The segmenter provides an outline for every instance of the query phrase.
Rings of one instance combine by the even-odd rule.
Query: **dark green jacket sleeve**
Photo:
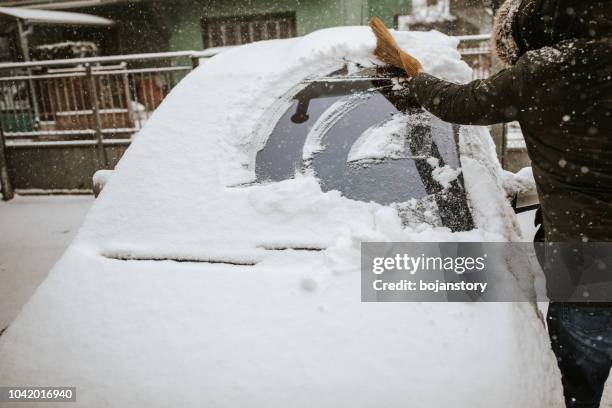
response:
[[[485,80],[475,80],[467,84],[460,85],[440,79],[425,73],[420,73],[410,81],[410,91],[421,106],[434,115],[447,122],[468,125],[488,125],[518,120],[520,115],[521,86],[519,80],[522,76],[518,71],[522,68],[518,65],[501,71]]]

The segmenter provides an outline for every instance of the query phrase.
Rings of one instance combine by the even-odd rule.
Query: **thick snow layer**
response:
[[[516,174],[508,171],[503,171],[503,181],[504,187],[507,192],[509,196],[519,193],[524,193],[535,192],[536,188],[535,181],[531,167],[526,167],[519,170]]]
[[[112,175],[113,174],[113,170],[99,170],[94,173],[94,174],[92,178],[94,189],[97,188],[101,189],[108,181]]]
[[[433,169],[432,173],[432,177],[445,188],[449,188],[451,185],[451,183],[457,179],[461,172],[461,168],[454,169],[448,165],[441,166],[439,159],[433,157],[429,157],[427,161]]]
[[[476,224],[482,229],[491,233],[496,233],[506,241],[512,241],[521,240],[520,227],[513,211],[505,197],[502,179],[502,170],[496,158],[495,146],[486,127],[462,127],[460,131],[460,148],[462,171],[464,178],[464,183],[469,195],[472,211]],[[491,192],[498,192],[496,195]]]
[[[359,245],[364,241],[499,241],[519,239],[516,219],[504,197],[499,165],[486,128],[463,128],[460,137],[463,173],[477,229],[460,233],[422,223],[404,229],[395,208],[349,200],[336,191],[323,192],[314,176],[306,174],[282,182],[254,185],[254,156],[262,141],[256,133],[271,107],[305,78],[331,73],[349,61],[372,65],[374,38],[367,27],[349,27],[319,31],[298,39],[261,42],[227,51],[202,65],[176,87],[139,133],[100,195],[75,242],[0,340],[0,384],[66,384],[78,386],[78,407],[119,406],[141,407],[262,406],[270,407],[351,406],[480,407],[562,407],[562,397],[556,363],[535,307],[530,303],[468,304],[361,304],[360,299]],[[456,81],[468,81],[472,74],[455,49],[457,41],[436,32],[420,33],[395,33],[401,45],[416,55],[428,71]],[[240,265],[169,262],[166,258],[234,263]],[[276,250],[286,248],[320,248],[324,251]]]
[[[401,114],[396,114],[381,125],[375,125],[365,131],[352,146],[347,159],[348,162],[363,160],[380,160],[386,158],[400,158],[404,154],[406,138],[406,131],[407,125],[413,117]]]

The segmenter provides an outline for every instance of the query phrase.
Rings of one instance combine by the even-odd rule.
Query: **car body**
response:
[[[102,191],[75,241],[0,340],[0,385],[35,384],[77,386],[77,407],[248,406],[412,406],[425,407],[562,406],[562,397],[556,363],[537,309],[531,303],[360,303],[359,243],[367,241],[519,241],[521,233],[502,186],[500,167],[487,128],[452,126],[403,101],[401,82],[377,71],[372,60],[373,37],[364,26],[323,30],[302,38],[257,43],[227,51],[205,63],[178,85],[138,135]],[[456,41],[437,32],[415,33],[397,33],[399,42],[417,55],[429,71],[456,80],[468,80],[470,72],[455,50]]]

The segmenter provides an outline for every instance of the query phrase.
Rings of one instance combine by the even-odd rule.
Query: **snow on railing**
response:
[[[102,64],[152,60],[171,60],[181,58],[188,58],[194,61],[198,61],[203,58],[209,58],[225,50],[233,48],[234,47],[218,47],[214,48],[209,48],[205,50],[197,51],[192,50],[171,52],[130,54],[108,56],[77,58],[69,59],[38,61],[0,63],[0,71],[7,70],[46,67],[69,66],[74,66],[88,64]]]

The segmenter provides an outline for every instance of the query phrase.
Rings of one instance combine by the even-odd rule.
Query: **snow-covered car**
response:
[[[256,43],[227,51],[204,63],[175,88],[133,142],[102,191],[75,241],[0,340],[0,385],[76,386],[77,402],[69,406],[96,407],[380,406],[439,407],[561,407],[563,403],[558,372],[541,317],[532,303],[360,303],[360,243],[366,241],[518,241],[522,236],[502,184],[502,173],[487,128],[452,126],[411,105],[400,80],[376,67],[373,57],[374,38],[366,27],[347,27],[320,31],[301,38]],[[397,32],[398,42],[421,60],[427,71],[456,81],[468,81],[471,72],[456,50],[456,40],[437,33]]]

